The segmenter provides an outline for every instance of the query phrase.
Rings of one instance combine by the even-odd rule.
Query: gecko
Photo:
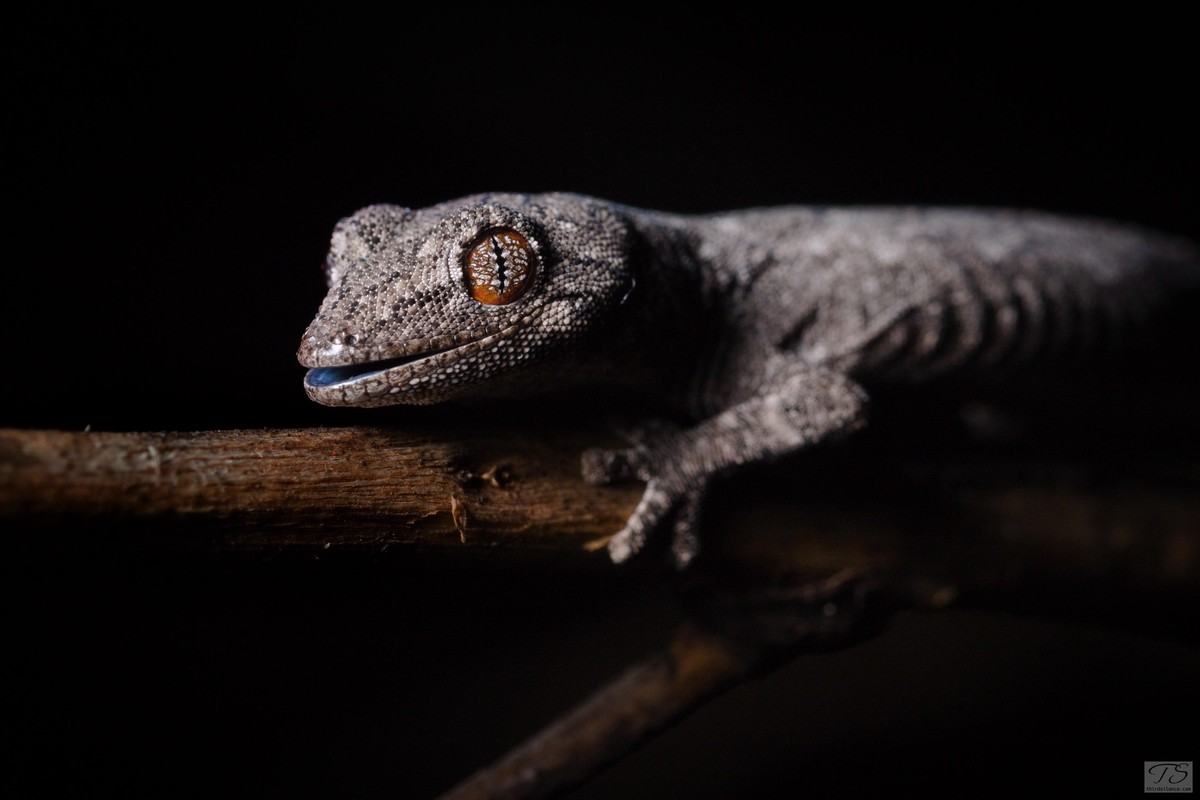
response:
[[[394,205],[369,205],[336,224],[324,266],[329,290],[297,351],[308,396],[322,405],[363,407],[528,395],[551,389],[601,390],[616,401],[645,397],[675,410],[682,423],[651,421],[629,432],[628,448],[584,450],[582,476],[593,485],[632,479],[646,483],[640,501],[624,526],[604,542],[613,562],[626,561],[656,535],[670,535],[670,550],[680,568],[697,556],[703,500],[712,482],[751,464],[769,461],[851,433],[866,424],[870,395],[877,388],[931,383],[944,376],[1004,376],[1025,365],[1119,341],[1180,288],[1200,285],[1200,251],[1189,240],[1117,223],[1018,210],[909,207],[772,207],[698,215],[642,210],[580,194],[479,194],[417,210]]]

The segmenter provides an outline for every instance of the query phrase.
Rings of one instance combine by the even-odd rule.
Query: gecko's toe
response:
[[[638,505],[624,527],[607,543],[610,557],[614,563],[623,562],[643,549],[647,541],[662,524],[667,514],[671,511],[673,504],[673,497],[660,486],[658,481],[652,479],[647,482],[646,488]]]
[[[648,541],[669,524],[673,533],[671,549],[675,565],[680,569],[686,568],[698,553],[703,491],[690,492],[681,490],[670,483],[651,479],[639,504],[624,527],[607,542],[607,548],[613,563],[621,563],[641,551]]]
[[[680,570],[686,569],[694,559],[698,553],[698,539],[693,536],[691,537],[682,538],[676,537],[673,543],[672,552],[676,568]]]
[[[670,422],[662,420],[651,420],[635,425],[618,429],[618,434],[632,445],[628,448],[609,449],[593,448],[584,451],[582,455],[582,470],[585,481],[594,485],[633,480],[648,481],[655,473],[663,451],[669,452],[673,447],[672,443],[679,435],[679,428]]]
[[[637,548],[635,548],[632,541],[631,533],[628,529],[624,529],[610,539],[607,545],[609,556],[612,562],[616,564],[624,562],[637,552]]]
[[[675,516],[673,527],[672,552],[676,567],[681,570],[685,568],[692,562],[699,552],[700,531],[702,505],[698,495],[690,495],[683,500]]]
[[[623,529],[617,533],[608,541],[607,548],[612,563],[622,563],[642,550],[648,537],[648,532],[644,527],[644,520],[638,518],[636,514]]]
[[[593,485],[602,485],[620,481],[637,479],[639,467],[635,462],[636,453],[632,450],[592,448],[583,452],[581,460],[583,477],[586,482]]]

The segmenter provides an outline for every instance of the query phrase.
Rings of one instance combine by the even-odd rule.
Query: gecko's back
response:
[[[1030,212],[892,208],[828,209],[782,208],[720,215],[706,219],[702,260],[724,270],[736,316],[757,341],[869,382],[918,381],[960,370],[996,372],[1031,360],[1097,350],[1120,340],[1173,292],[1200,284],[1200,253],[1190,242],[1127,226]]]

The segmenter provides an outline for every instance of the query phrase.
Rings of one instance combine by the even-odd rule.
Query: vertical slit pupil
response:
[[[507,277],[506,264],[503,249],[500,244],[498,237],[492,235],[491,242],[496,260],[497,268],[497,280],[501,292],[505,291],[507,287]]]

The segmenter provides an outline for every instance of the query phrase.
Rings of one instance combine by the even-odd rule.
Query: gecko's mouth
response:
[[[430,350],[417,354],[342,366],[315,368],[309,370],[305,377],[305,384],[314,388],[321,388],[351,383],[378,375],[398,367],[414,364],[425,359],[469,345],[458,345]]]
[[[408,342],[399,349],[421,349],[415,353],[353,364],[345,364],[309,368],[304,380],[304,387],[310,399],[327,406],[374,406],[397,404],[427,404],[457,394],[469,386],[478,375],[471,375],[462,365],[477,354],[509,336],[523,321],[518,322],[476,339],[463,335],[456,340],[443,339],[431,342]],[[299,355],[302,364],[311,358],[308,351],[302,349]]]

